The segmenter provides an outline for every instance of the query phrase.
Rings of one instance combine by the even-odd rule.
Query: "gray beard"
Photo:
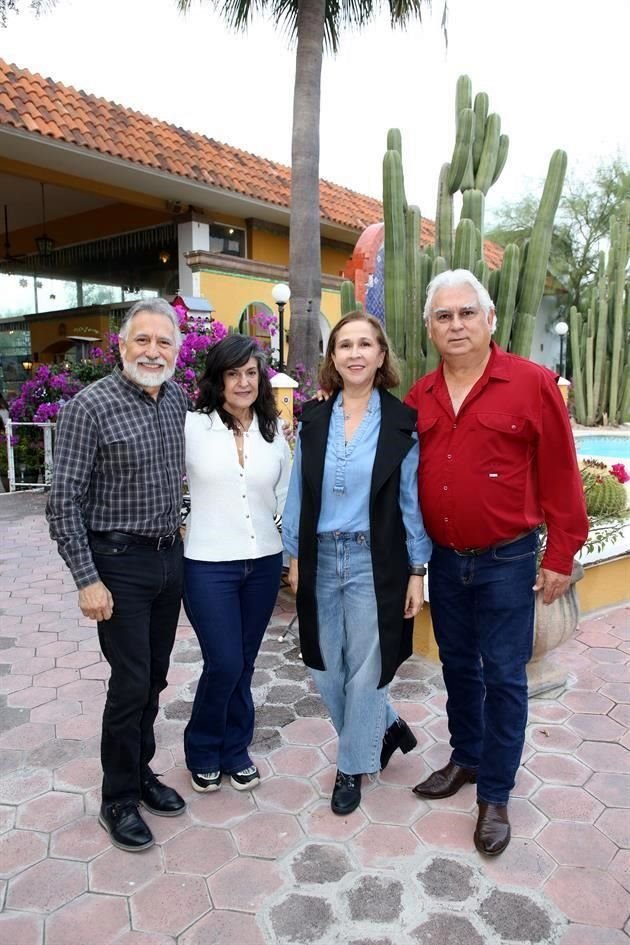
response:
[[[129,362],[123,359],[123,365],[124,373],[135,383],[139,386],[146,389],[159,387],[173,376],[175,370],[175,366],[170,367],[164,365],[162,371],[156,374],[143,370],[141,366],[134,362]]]

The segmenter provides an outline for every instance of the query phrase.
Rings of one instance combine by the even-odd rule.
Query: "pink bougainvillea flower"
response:
[[[611,474],[615,476],[620,483],[623,484],[630,481],[630,476],[624,464],[622,463],[617,463],[612,465],[610,469]]]

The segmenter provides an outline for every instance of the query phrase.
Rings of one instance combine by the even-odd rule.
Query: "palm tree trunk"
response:
[[[289,371],[295,373],[296,365],[303,364],[309,374],[315,374],[319,358],[319,318],[321,298],[321,251],[319,185],[319,134],[321,77],[323,54],[326,0],[300,0],[297,18],[297,49],[293,109],[289,276],[291,292]]]

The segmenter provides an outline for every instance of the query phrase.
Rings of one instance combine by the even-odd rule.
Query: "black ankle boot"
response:
[[[381,770],[385,769],[395,751],[400,748],[403,753],[407,753],[417,746],[417,739],[405,721],[399,717],[386,731],[383,740],[380,764]]]
[[[348,775],[338,770],[331,801],[331,808],[333,812],[338,815],[345,815],[351,813],[359,806],[361,798],[361,786],[362,774]]]

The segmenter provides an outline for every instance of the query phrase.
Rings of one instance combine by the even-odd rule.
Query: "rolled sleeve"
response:
[[[403,461],[401,467],[400,490],[400,507],[406,534],[406,541],[409,563],[412,567],[422,565],[430,560],[432,549],[432,544],[425,530],[418,499],[418,476],[420,456],[417,435],[414,434],[415,443]]]

